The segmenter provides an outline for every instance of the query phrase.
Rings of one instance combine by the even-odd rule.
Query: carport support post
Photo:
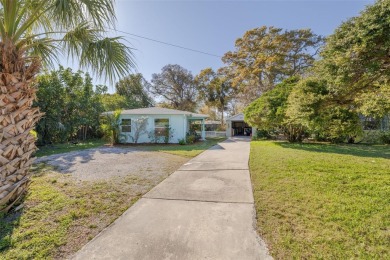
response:
[[[205,119],[202,119],[201,128],[201,136],[202,140],[205,140]]]

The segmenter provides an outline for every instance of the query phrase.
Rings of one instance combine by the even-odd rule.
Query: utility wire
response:
[[[222,56],[210,53],[209,53],[194,49],[178,45],[169,43],[154,39],[139,35],[111,28],[108,28],[108,29],[125,34],[140,38],[155,42],[166,45],[174,47],[179,48],[190,51],[200,53],[206,55],[215,57],[222,58]]]

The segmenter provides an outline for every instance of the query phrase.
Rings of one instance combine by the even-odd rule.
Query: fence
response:
[[[226,137],[226,132],[224,131],[205,131],[205,134],[206,138],[209,137]]]

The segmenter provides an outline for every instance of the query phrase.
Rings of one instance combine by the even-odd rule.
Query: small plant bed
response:
[[[389,243],[390,239],[390,147],[383,145],[374,146],[362,145],[300,144],[292,144],[283,142],[257,141],[251,143],[250,168],[257,214],[257,226],[259,234],[264,238],[270,250],[271,255],[276,259],[389,259],[390,255]]]
[[[95,139],[95,140],[84,141],[80,142],[72,142],[60,144],[55,144],[37,147],[39,148],[37,152],[35,154],[36,157],[40,157],[44,156],[57,154],[69,152],[74,151],[87,149],[99,147],[107,143],[103,140],[99,139]]]

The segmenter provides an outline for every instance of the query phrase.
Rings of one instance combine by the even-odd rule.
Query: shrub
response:
[[[165,144],[169,143],[170,139],[173,137],[174,129],[170,128],[172,127],[167,126],[165,130],[164,141],[164,143],[167,143]]]
[[[120,129],[119,119],[121,114],[121,110],[117,110],[112,114],[106,114],[102,117],[101,118],[101,123],[100,128],[104,136],[104,139],[108,141],[112,144],[115,144],[119,142],[120,133]]]
[[[196,136],[192,134],[187,133],[186,139],[186,143],[189,144],[193,144],[196,140]]]
[[[156,135],[154,128],[153,130],[149,131],[148,133],[148,137],[152,143],[162,143],[164,136],[160,136]]]
[[[186,144],[186,140],[183,138],[178,140],[179,145],[185,145]]]
[[[268,132],[270,131],[264,130],[257,130],[255,135],[253,136],[252,137],[253,140],[259,140],[270,139],[271,137],[270,133]]]
[[[385,132],[381,134],[380,139],[381,142],[385,144],[390,144],[390,130],[389,132]]]

